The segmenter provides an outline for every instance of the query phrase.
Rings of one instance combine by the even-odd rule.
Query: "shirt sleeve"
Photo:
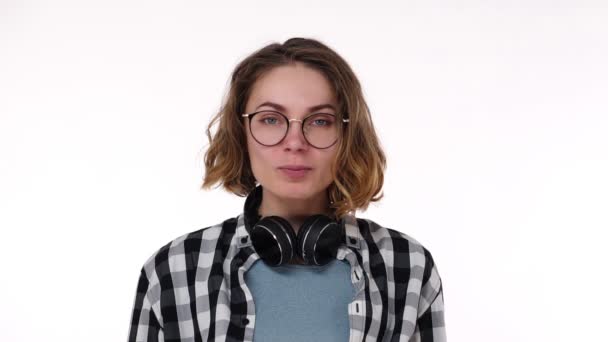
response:
[[[436,266],[431,255],[427,251],[427,264],[425,268],[425,273],[420,298],[420,312],[417,318],[415,331],[413,336],[411,337],[410,342],[446,342],[446,336],[444,316],[443,285]]]
[[[144,270],[142,269],[139,279],[134,303],[131,316],[131,322],[128,335],[128,342],[164,342],[162,328],[156,315],[153,310],[148,296],[148,292],[150,285]]]

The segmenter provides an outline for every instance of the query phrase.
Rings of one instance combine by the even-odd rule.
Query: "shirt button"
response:
[[[243,318],[242,321],[243,325],[245,325],[249,324],[249,319],[247,318]]]

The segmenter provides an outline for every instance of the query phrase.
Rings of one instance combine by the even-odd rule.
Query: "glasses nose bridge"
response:
[[[301,126],[300,130],[303,134],[304,133],[303,126],[304,128],[303,124],[306,119],[307,118],[301,119],[291,119],[287,118],[288,126],[287,130],[285,134],[287,135],[289,134],[289,130],[292,125],[292,123],[293,121],[298,122],[300,122]]]
[[[297,122],[301,122],[299,123],[303,124],[303,121],[306,119],[288,119],[288,121],[291,125],[291,122],[295,121]]]

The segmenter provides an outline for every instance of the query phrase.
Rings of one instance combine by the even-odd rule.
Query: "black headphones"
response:
[[[301,226],[297,235],[287,220],[278,216],[268,216],[263,218],[257,213],[262,200],[262,188],[259,184],[247,197],[244,208],[244,220],[245,226],[251,238],[252,245],[256,252],[265,263],[274,267],[286,264],[293,258],[295,253],[301,257],[306,264],[322,266],[328,263],[335,258],[339,247],[345,238],[344,222],[338,222],[327,216],[319,214],[308,217]]]

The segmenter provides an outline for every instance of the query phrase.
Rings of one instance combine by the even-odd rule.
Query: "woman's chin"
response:
[[[297,183],[281,182],[274,185],[271,190],[277,197],[288,200],[302,200],[309,199],[319,193],[318,192],[323,190],[317,189],[311,184],[307,182],[303,183]]]

